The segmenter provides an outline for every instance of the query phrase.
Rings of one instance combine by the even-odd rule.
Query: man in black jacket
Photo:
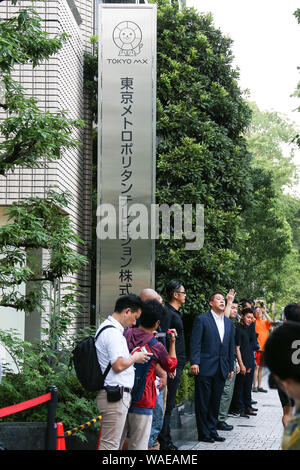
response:
[[[241,311],[241,320],[236,329],[235,339],[236,343],[236,355],[240,368],[240,372],[237,376],[231,405],[234,412],[249,415],[256,415],[257,409],[252,408],[251,399],[251,386],[252,382],[251,377],[251,370],[253,366],[253,341],[255,341],[255,337],[253,337],[253,312],[251,308],[246,308]]]
[[[177,447],[172,443],[170,431],[170,424],[171,414],[176,404],[176,393],[180,382],[183,369],[187,361],[186,357],[184,331],[182,319],[179,310],[185,302],[186,294],[184,287],[181,281],[173,280],[169,282],[166,288],[167,299],[168,303],[165,306],[165,315],[160,324],[162,332],[166,332],[170,329],[175,329],[177,333],[176,341],[175,345],[176,349],[176,355],[178,362],[175,374],[169,374],[167,382],[167,396],[165,413],[163,426],[158,438],[161,450],[177,450]]]

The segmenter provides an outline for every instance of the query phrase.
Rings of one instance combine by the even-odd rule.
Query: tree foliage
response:
[[[184,9],[181,13],[176,6],[162,0],[158,2],[158,12],[157,121],[157,132],[160,138],[160,144],[157,150],[157,204],[204,204],[205,230],[204,247],[198,251],[187,251],[180,240],[159,240],[156,247],[156,278],[158,291],[163,291],[168,279],[179,278],[183,281],[188,293],[184,312],[195,314],[205,311],[208,295],[215,290],[226,290],[235,285],[235,266],[239,257],[235,247],[239,239],[238,227],[241,213],[247,202],[249,187],[248,177],[250,157],[243,134],[251,119],[251,112],[237,84],[238,72],[232,65],[231,40],[214,27],[211,15],[198,15],[194,9]]]
[[[300,80],[297,85],[296,89],[293,94],[293,96],[300,98]],[[294,12],[294,15],[297,20],[298,24],[300,24],[300,8]],[[295,137],[295,141],[300,148],[300,137],[299,132]],[[300,106],[298,106],[298,112],[300,112]],[[298,66],[298,71],[300,68],[300,66]]]
[[[99,414],[96,406],[95,393],[86,392],[82,387],[77,378],[75,372],[68,367],[68,353],[62,358],[54,354],[53,349],[46,341],[41,341],[34,344],[21,340],[15,332],[6,333],[0,330],[0,340],[13,358],[16,370],[14,371],[4,363],[5,375],[2,380],[0,390],[0,399],[2,407],[25,401],[45,394],[48,387],[55,385],[58,390],[58,404],[56,412],[57,420],[64,423],[65,430],[71,429],[91,420]],[[47,422],[47,406],[42,405],[30,408],[26,410],[0,419],[0,422]],[[71,351],[72,344],[66,335],[64,341],[66,353]],[[79,438],[84,441],[86,432],[81,432],[71,439]],[[92,334],[96,332],[88,330],[82,332],[82,335],[76,339],[81,340],[84,335]],[[91,427],[92,432],[98,433],[100,423]],[[60,328],[61,335],[67,331]],[[50,354],[53,359],[50,364],[49,358]]]
[[[239,299],[250,295],[254,297],[264,295],[267,301],[286,298],[291,289],[287,279],[291,280],[291,275],[287,275],[288,267],[297,274],[298,269],[293,260],[298,258],[298,249],[295,245],[298,231],[297,218],[298,205],[296,200],[283,195],[283,190],[296,182],[296,168],[292,161],[295,145],[292,141],[297,133],[292,124],[276,112],[265,113],[260,111],[255,103],[248,103],[238,85],[238,70],[233,68],[232,41],[214,26],[212,15],[200,15],[193,9],[185,8],[180,12],[176,2],[171,3],[165,0],[158,0],[157,45],[157,132],[158,138],[157,157],[156,203],[169,205],[204,204],[205,239],[203,248],[197,251],[185,251],[186,240],[166,239],[160,238],[156,243],[156,287],[162,294],[169,279],[178,278],[183,281],[188,293],[184,310],[187,314],[196,314],[206,309],[208,294],[218,289],[225,293],[231,286],[237,290]],[[93,104],[94,115],[97,122],[97,48],[94,56],[86,56],[86,81]],[[288,157],[283,150],[283,145],[289,149]]]
[[[74,138],[74,130],[83,126],[83,121],[70,119],[64,110],[53,113],[41,110],[38,106],[36,97],[26,96],[26,91],[21,84],[12,78],[12,73],[16,65],[31,64],[34,69],[60,50],[68,37],[65,33],[52,37],[43,30],[42,20],[33,7],[23,8],[15,15],[8,19],[0,19],[0,107],[7,113],[7,117],[0,122],[0,135],[2,139],[0,143],[0,175],[6,175],[9,170],[13,170],[16,166],[28,168],[35,168],[44,166],[49,162],[61,158],[61,148],[77,147],[80,141]],[[11,4],[17,4],[14,0]]]
[[[8,218],[8,223],[0,227],[0,306],[12,307],[30,313],[37,307],[41,307],[46,294],[45,290],[41,288],[41,283],[58,279],[78,271],[86,262],[86,258],[73,248],[83,243],[73,230],[70,218],[62,213],[62,208],[66,207],[70,201],[70,197],[65,193],[60,194],[50,189],[47,198],[34,197],[15,202],[7,208]],[[34,261],[35,257],[31,250],[39,248],[47,250],[49,258],[48,263],[41,272]],[[21,293],[19,287],[21,283],[36,282],[36,287],[27,292]]]
[[[53,113],[40,109],[36,98],[28,95],[20,83],[12,78],[16,65],[30,65],[34,68],[42,64],[60,51],[69,36],[64,33],[53,36],[44,31],[43,21],[32,6],[22,8],[9,18],[0,20],[0,45],[1,51],[0,64],[1,92],[0,107],[7,113],[0,123],[0,175],[5,176],[17,167],[30,168],[46,167],[47,163],[62,157],[62,152],[67,148],[76,147],[80,144],[73,133],[83,125],[82,121],[69,118],[66,110]],[[75,247],[83,243],[73,230],[70,220],[62,210],[69,205],[70,199],[68,192],[60,194],[50,189],[47,198],[32,197],[15,202],[7,209],[8,223],[0,227],[0,306],[12,307],[29,313],[38,307],[42,308],[43,300],[47,295],[47,290],[43,288],[43,282],[60,279],[81,269],[86,260]],[[41,270],[33,256],[32,249],[46,249],[49,256],[48,265]],[[32,287],[21,294],[19,287],[23,283]],[[11,5],[19,3],[12,0]]]
[[[255,103],[248,103],[252,110],[252,119],[246,135],[249,150],[253,156],[249,170],[252,188],[249,195],[248,204],[242,215],[241,231],[244,241],[237,249],[240,253],[239,262],[239,271],[244,274],[237,278],[237,285],[248,292],[253,297],[264,296],[268,302],[288,300],[288,293],[291,294],[291,278],[297,291],[297,275],[299,268],[299,260],[297,244],[297,232],[299,228],[295,219],[298,205],[297,199],[287,193],[297,181],[297,168],[293,160],[295,148],[294,137],[297,131],[295,127],[285,116],[275,112],[261,111]],[[287,278],[290,283],[287,289]]]
[[[274,183],[279,191],[290,189],[298,183],[298,177],[297,168],[294,159],[297,146],[294,139],[297,132],[296,125],[293,123],[284,115],[274,111],[261,111],[258,107],[256,103],[250,102],[249,105],[252,111],[252,115],[251,124],[247,130],[246,136],[249,150],[253,156],[252,163],[252,167],[265,171],[271,171],[274,177]]]

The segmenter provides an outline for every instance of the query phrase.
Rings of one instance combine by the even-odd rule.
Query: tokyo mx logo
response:
[[[116,26],[113,31],[113,40],[116,45],[120,50],[119,52],[119,56],[135,56],[139,54],[143,46],[142,41],[142,32],[140,28],[136,23],[129,21],[123,21]]]

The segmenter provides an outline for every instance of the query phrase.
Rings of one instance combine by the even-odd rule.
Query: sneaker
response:
[[[260,387],[256,390],[259,392],[267,393],[268,391],[264,389],[261,387]]]
[[[258,388],[257,387],[253,387],[252,392],[258,392]]]
[[[234,418],[250,418],[249,416],[242,411],[234,411],[230,413],[229,414]]]

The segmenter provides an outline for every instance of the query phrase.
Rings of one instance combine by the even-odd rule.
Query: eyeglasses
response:
[[[177,292],[175,293],[182,294],[186,295],[186,291],[175,291]]]

